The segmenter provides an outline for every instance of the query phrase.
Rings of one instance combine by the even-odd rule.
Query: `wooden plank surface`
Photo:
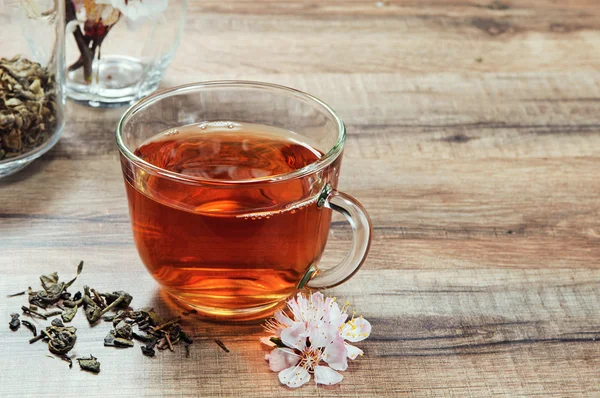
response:
[[[371,254],[363,269],[351,281],[326,293],[348,300],[374,325],[371,338],[359,344],[366,355],[351,364],[341,385],[317,388],[311,384],[295,391],[282,387],[265,363],[259,324],[222,325],[186,319],[196,339],[189,359],[180,351],[146,359],[139,351],[113,350],[101,346],[107,325],[89,328],[82,316],[75,319],[81,333],[73,354],[98,356],[103,362],[101,375],[93,376],[46,357],[44,346],[27,344],[26,330],[13,333],[0,327],[0,390],[2,396],[50,396],[64,390],[66,396],[350,396],[452,396],[600,396],[600,13],[597,1],[293,1],[234,1],[191,1],[189,17],[180,49],[162,84],[166,87],[201,80],[240,78],[273,82],[305,90],[325,100],[342,115],[349,132],[339,188],[357,197],[371,213],[375,231]],[[69,103],[67,129],[57,147],[26,170],[0,181],[0,315],[7,322],[23,298],[4,299],[5,295],[37,284],[39,274],[55,270],[67,277],[81,258],[87,266],[77,286],[87,282],[101,289],[119,286],[133,293],[135,306],[153,306],[166,315],[183,311],[165,297],[143,267],[133,245],[113,130],[123,109],[95,110]],[[349,226],[338,220],[333,225],[325,263],[330,265],[344,254],[350,240]],[[232,351],[226,354],[212,340],[219,337]]]

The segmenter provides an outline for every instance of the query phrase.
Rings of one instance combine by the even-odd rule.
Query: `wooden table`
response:
[[[196,338],[188,359],[181,348],[146,359],[138,349],[118,350],[101,346],[109,325],[89,326],[81,315],[74,320],[80,336],[72,355],[95,354],[103,364],[98,377],[48,357],[44,344],[27,344],[28,330],[8,331],[9,314],[26,301],[23,297],[5,299],[5,295],[37,284],[38,275],[56,270],[67,279],[81,258],[87,264],[75,287],[90,283],[101,290],[117,287],[130,291],[136,307],[153,306],[167,317],[182,312],[162,295],[140,261],[133,244],[114,135],[115,124],[124,109],[94,110],[69,103],[67,129],[57,147],[22,173],[0,181],[0,313],[0,396],[39,396],[65,391],[67,396],[323,396],[379,397],[390,396],[591,396],[600,394],[600,72],[600,9],[595,1],[357,1],[234,1],[191,1],[189,19],[180,49],[162,85],[166,87],[200,80],[249,78],[287,85],[312,93],[332,105],[347,123],[349,134],[339,188],[357,197],[371,213],[375,231],[370,255],[362,270],[349,282],[326,293],[348,301],[374,325],[370,339],[358,344],[366,355],[351,364],[341,385],[318,388],[311,384],[294,391],[281,386],[265,364],[260,325],[220,325],[192,319],[185,322]],[[327,253],[329,265],[346,252],[351,234],[347,224],[335,221]],[[219,337],[231,350],[227,354],[213,342]]]

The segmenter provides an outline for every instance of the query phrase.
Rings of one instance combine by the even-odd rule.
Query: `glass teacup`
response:
[[[117,140],[127,193],[135,243],[142,260],[154,278],[171,295],[209,317],[224,319],[250,319],[268,316],[286,299],[299,289],[332,287],[344,282],[357,271],[365,259],[370,245],[371,225],[366,211],[354,198],[336,190],[345,139],[345,125],[330,107],[312,96],[286,87],[256,82],[224,81],[186,85],[157,93],[137,103],[124,114],[117,128]],[[319,270],[318,264],[326,245],[332,213],[331,209],[342,213],[351,225],[354,235],[350,251],[342,262],[331,269]]]

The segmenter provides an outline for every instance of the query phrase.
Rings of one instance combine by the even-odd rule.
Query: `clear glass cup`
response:
[[[140,257],[152,275],[168,293],[208,317],[223,319],[251,319],[266,317],[299,289],[332,287],[344,282],[357,271],[365,259],[370,245],[371,225],[366,211],[354,198],[336,190],[345,139],[345,125],[330,107],[312,96],[286,87],[257,82],[223,81],[187,85],[156,93],[137,103],[124,114],[117,127],[117,139],[128,198],[134,238]],[[201,126],[232,126],[236,123],[253,123],[291,131],[299,142],[308,142],[323,155],[317,160],[292,172],[248,179],[230,180],[204,178],[172,172],[146,162],[136,155],[136,149],[156,134],[178,134],[177,128],[197,123]],[[346,217],[354,233],[349,253],[341,263],[327,270],[319,270],[318,264],[326,245],[333,209]],[[250,206],[233,202],[261,198]]]
[[[187,7],[187,0],[160,0],[145,2],[137,0],[128,2],[104,0],[66,0],[66,32],[67,94],[69,98],[94,107],[112,107],[128,105],[156,90],[177,49],[185,22]]]
[[[0,135],[0,178],[19,171],[54,146],[59,139],[64,127],[64,2],[49,0],[0,0],[0,24],[2,32],[0,36]]]

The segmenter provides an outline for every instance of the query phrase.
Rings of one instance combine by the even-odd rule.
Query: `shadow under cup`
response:
[[[341,120],[326,104],[306,94],[285,87],[261,83],[225,81],[187,85],[157,93],[137,103],[124,114],[117,128],[117,141],[120,151],[135,244],[142,260],[154,278],[168,293],[208,317],[220,319],[255,319],[270,315],[279,304],[303,287],[318,288],[335,286],[350,278],[364,261],[370,245],[371,225],[364,208],[352,197],[336,191],[346,131]],[[135,155],[136,149],[159,133],[203,122],[212,126],[232,123],[263,125],[292,132],[299,142],[307,143],[324,155],[306,166],[284,174],[241,180],[211,179],[177,173],[156,167]],[[330,269],[321,271],[316,267],[326,246],[332,209],[346,216],[355,233],[349,253],[341,263]]]

